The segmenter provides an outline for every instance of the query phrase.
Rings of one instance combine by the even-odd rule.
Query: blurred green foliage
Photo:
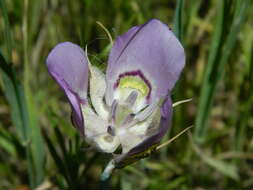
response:
[[[88,149],[84,141],[71,126],[70,118],[70,108],[63,93],[48,74],[44,62],[51,48],[61,41],[71,41],[84,47],[87,43],[91,62],[101,68],[105,68],[110,46],[110,42],[103,30],[95,22],[100,21],[109,31],[113,38],[135,25],[142,24],[152,18],[157,18],[168,24],[173,30],[185,47],[187,63],[181,78],[173,92],[173,101],[192,98],[192,102],[175,107],[172,128],[164,139],[168,139],[190,125],[195,124],[189,134],[181,137],[158,153],[131,166],[115,171],[110,182],[110,189],[128,190],[133,189],[167,190],[174,189],[253,189],[253,42],[253,4],[251,0],[127,0],[46,0],[0,0],[0,189],[34,189],[39,186],[43,189],[99,189],[99,174],[108,160],[107,156]]]

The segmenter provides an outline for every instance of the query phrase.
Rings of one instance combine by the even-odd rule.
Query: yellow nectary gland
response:
[[[122,78],[121,77],[119,84],[119,88],[123,89],[124,88],[130,88],[135,89],[139,91],[143,97],[147,96],[149,92],[149,88],[147,84],[140,78],[135,76],[126,76]]]

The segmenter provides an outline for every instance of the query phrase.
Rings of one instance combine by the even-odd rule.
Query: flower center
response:
[[[147,105],[151,92],[151,86],[149,82],[146,78],[141,71],[137,70],[138,71],[133,71],[127,72],[120,74],[114,86],[114,99],[118,100],[118,101],[121,105],[129,97],[130,97],[131,93],[134,92],[136,97],[135,98],[135,103],[132,103],[131,110],[132,108],[133,113],[137,113]]]
[[[154,114],[153,114],[158,105],[156,101],[150,101],[151,87],[150,83],[140,70],[126,72],[118,76],[118,79],[113,86],[110,87],[106,94],[106,89],[107,85],[104,77],[98,70],[90,66],[90,70],[92,75],[90,79],[90,101],[91,105],[87,104],[81,106],[84,117],[85,132],[86,139],[93,144],[99,149],[105,152],[113,152],[120,146],[122,147],[122,151],[126,152],[131,148],[140,143],[146,135]],[[111,101],[103,101],[107,99]]]

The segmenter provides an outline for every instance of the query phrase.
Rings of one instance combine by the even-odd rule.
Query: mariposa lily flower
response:
[[[116,39],[110,52],[106,73],[105,74],[97,68],[90,64],[87,54],[81,47],[70,42],[64,42],[57,45],[49,54],[46,62],[49,72],[64,91],[72,107],[72,118],[73,124],[89,143],[100,151],[107,153],[113,153],[117,150],[121,150],[120,154],[114,155],[113,162],[114,166],[119,168],[131,163],[143,157],[156,147],[169,128],[172,116],[172,104],[170,93],[179,77],[185,63],[185,56],[183,47],[168,26],[155,19],[153,19],[142,25],[134,27]]]

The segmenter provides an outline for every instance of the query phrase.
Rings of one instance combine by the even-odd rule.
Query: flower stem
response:
[[[100,189],[103,190],[108,190],[109,188],[109,181],[111,174],[115,168],[114,160],[111,160],[107,165],[102,174],[101,173],[100,182]]]

